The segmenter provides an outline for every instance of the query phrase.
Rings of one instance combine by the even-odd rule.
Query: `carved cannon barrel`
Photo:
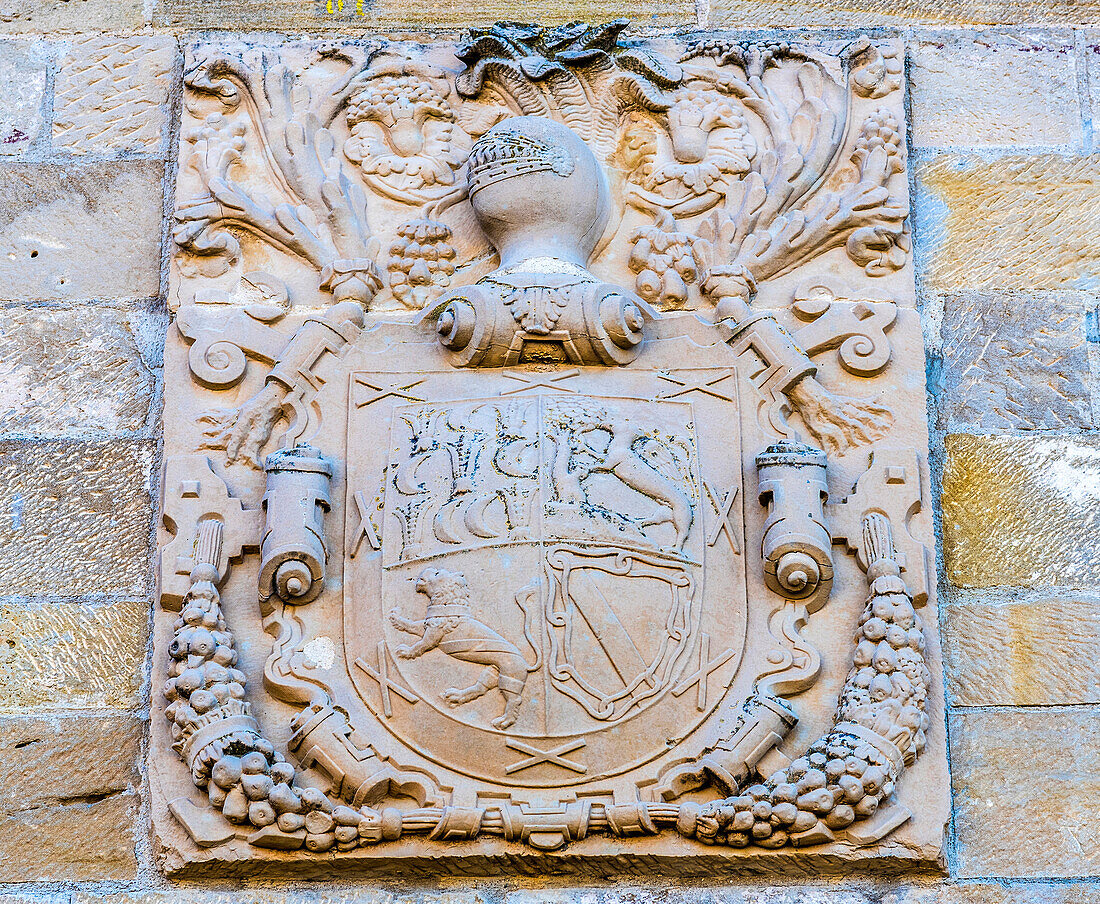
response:
[[[289,603],[304,603],[316,598],[323,588],[326,568],[323,516],[330,508],[329,486],[333,467],[317,450],[305,445],[269,454],[265,463],[267,483],[263,504],[265,525],[261,548],[261,567],[259,579],[260,599],[266,601],[274,595]]]
[[[783,441],[769,447],[756,458],[760,502],[769,508],[763,539],[764,577],[768,587],[786,599],[803,600],[817,596],[823,604],[832,584],[833,566],[831,554],[832,541],[824,519],[823,506],[829,495],[825,475],[827,459],[823,452],[805,444]]]

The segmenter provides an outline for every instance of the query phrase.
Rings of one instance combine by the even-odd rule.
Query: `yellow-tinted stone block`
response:
[[[623,16],[631,18],[635,25],[693,25],[696,21],[695,4],[690,0],[679,0],[642,7],[619,0],[598,3],[593,0],[551,0],[535,7],[512,0],[488,0],[475,4],[446,0],[306,0],[275,2],[268,0],[210,0],[202,4],[190,0],[161,0],[154,14],[154,25],[175,30],[206,29],[301,31],[358,31],[385,28],[453,28],[490,25],[503,20],[536,21],[544,26],[580,20],[595,24]]]
[[[1021,586],[1051,585],[1085,587],[1100,586],[1100,438],[980,436],[956,434],[946,438],[947,455],[943,478],[943,548],[949,581],[960,587]]]
[[[712,26],[757,27],[831,26],[852,27],[896,24],[953,26],[1026,23],[1089,24],[1100,23],[1100,3],[1090,0],[935,0],[833,0],[825,3],[809,0],[712,0],[710,22]]]
[[[1100,596],[1085,593],[1025,600],[990,601],[982,599],[944,606],[948,686],[955,705],[1043,705],[1100,703]]]
[[[1100,279],[1100,156],[1071,157],[1044,154],[1032,156],[1009,156],[991,160],[955,155],[942,155],[917,167],[919,224],[929,248],[926,273],[928,287],[946,291],[971,288],[1033,290],[1095,287]]]
[[[59,708],[64,709],[127,708],[137,705],[145,657],[148,605],[144,600],[104,604],[84,604],[61,602],[0,603],[0,711],[21,712],[36,709]]]

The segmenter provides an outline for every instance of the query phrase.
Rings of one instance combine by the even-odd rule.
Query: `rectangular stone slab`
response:
[[[948,789],[930,509],[923,345],[913,289],[900,44],[860,40],[781,49],[737,43],[727,35],[641,41],[609,26],[492,26],[460,42],[202,43],[188,47],[165,369],[165,452],[149,774],[158,860],[170,876],[555,875],[795,875],[856,870],[942,872]]]

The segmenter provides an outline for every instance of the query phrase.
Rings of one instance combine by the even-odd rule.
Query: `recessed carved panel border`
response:
[[[179,876],[655,872],[686,876],[941,866],[948,795],[929,498],[922,334],[914,306],[900,44],[862,39],[815,46],[743,42],[730,35],[633,39],[622,20],[598,26],[494,25],[458,41],[214,42],[188,49],[171,271],[174,323],[166,345],[165,453],[150,772],[157,848],[166,870]]]

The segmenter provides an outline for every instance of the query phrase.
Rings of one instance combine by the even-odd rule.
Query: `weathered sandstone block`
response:
[[[989,710],[956,712],[951,721],[952,765],[960,876],[1049,877],[1092,875],[1100,868],[1100,827],[1095,816],[1100,805],[1100,711],[1091,706],[1068,710],[1042,711]],[[1034,833],[1021,828],[1029,824],[1037,827]]]
[[[983,436],[956,434],[946,438],[947,455],[943,478],[943,548],[948,579],[959,587],[1056,585],[1074,587],[1095,587],[1100,581],[1100,444],[1095,438]]]
[[[1078,293],[1049,293],[1034,295],[966,292],[945,297],[942,324],[941,414],[949,431],[960,428],[1001,429],[1085,428],[1093,424],[1087,380],[1089,369],[1084,318],[1092,300]]]
[[[139,594],[146,590],[149,476],[152,454],[151,444],[133,441],[85,443],[74,442],[0,443],[0,510],[11,514],[0,522],[0,578],[8,594],[50,594],[71,595],[92,593]]]
[[[796,885],[753,885],[749,879],[742,885],[724,881],[720,887],[692,888],[615,882],[614,888],[588,886],[507,892],[503,897],[504,904],[1097,904],[1100,892],[1091,882],[1072,885],[1036,882],[1011,887],[995,882],[843,882]],[[490,891],[382,891],[361,886],[353,891],[309,891],[251,888],[247,892],[249,904],[484,904],[495,899]],[[177,904],[179,890],[124,893],[88,892],[77,890],[61,904]],[[187,889],[187,904],[242,904],[240,891],[202,891]],[[50,900],[16,898],[10,902],[0,893],[0,904],[56,904]]]
[[[1082,125],[1078,99],[1074,41],[1072,31],[1013,31],[1007,32],[937,32],[915,41],[909,46],[912,123],[912,136],[915,147],[940,147],[1082,145]]]
[[[1100,703],[1100,598],[1092,594],[1067,594],[989,599],[979,595],[944,607],[949,640],[946,644],[946,663],[949,679],[949,690],[955,704],[966,706],[1046,705]]]
[[[711,25],[731,27],[851,26],[902,25],[928,25],[949,26],[1046,23],[1062,25],[1100,23],[1100,7],[1092,0],[975,0],[937,0],[931,3],[926,0],[903,0],[899,2],[884,0],[835,0],[825,3],[802,0],[787,3],[780,0],[711,0]]]
[[[173,29],[200,29],[304,31],[350,31],[383,28],[453,28],[491,25],[499,20],[534,19],[545,25],[562,24],[579,20],[606,21],[622,16],[630,17],[639,25],[689,25],[695,23],[695,5],[689,0],[677,0],[641,9],[622,0],[597,3],[592,0],[551,0],[538,6],[537,12],[508,0],[491,0],[477,4],[439,3],[434,0],[308,0],[275,6],[268,0],[213,0],[207,3],[195,3],[190,0],[161,0],[154,13],[154,24]]]
[[[156,379],[146,359],[149,333],[159,334],[163,323],[155,314],[84,306],[77,308],[12,307],[0,309],[0,395],[5,400],[0,412],[0,433],[55,437],[139,431],[145,426]]]
[[[27,3],[22,0],[0,0],[0,32],[15,33],[47,32],[120,31],[141,27],[143,21],[143,0],[45,0],[39,3]]]
[[[136,785],[141,723],[133,717],[45,717],[0,717],[0,882],[48,881],[127,878],[135,872],[133,816],[137,806]]]
[[[918,189],[918,218],[927,246],[927,285],[936,290],[989,289],[1030,290],[1092,288],[1100,275],[1100,156],[1070,157],[1045,155],[1011,156],[990,160],[947,154],[916,166]]]
[[[0,168],[0,246],[6,250],[0,257],[0,300],[51,300],[156,296],[159,288],[163,164],[150,161],[119,161],[111,163],[14,165]]]
[[[146,37],[126,38],[92,35],[72,39],[58,64],[55,86],[53,138],[55,148],[75,154],[114,151],[157,151],[164,139],[169,111],[168,100],[176,54],[176,41],[166,37]]]
[[[5,99],[0,111],[0,156],[20,155],[30,147],[41,131],[43,124],[43,102],[46,83],[49,52],[45,42],[32,39],[0,39],[0,92]]]
[[[144,600],[103,603],[85,603],[61,601],[0,602],[0,712],[22,712],[52,708],[66,709],[127,708],[135,706],[142,679],[149,609]]]

